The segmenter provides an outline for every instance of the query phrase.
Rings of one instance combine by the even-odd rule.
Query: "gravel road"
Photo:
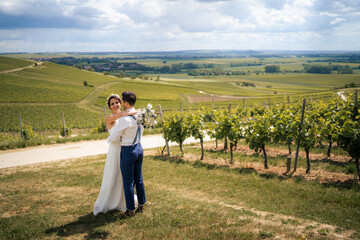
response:
[[[103,140],[85,141],[72,143],[38,146],[12,150],[0,151],[0,169],[37,163],[54,161],[77,158],[101,154],[106,154],[108,146],[105,139]],[[146,135],[148,136],[143,136],[141,142],[144,149],[150,149],[164,146],[165,142],[162,135]],[[189,144],[199,141],[192,138],[189,138],[185,140],[184,144]],[[210,137],[206,137],[205,141],[209,141]],[[176,145],[176,143],[170,142],[170,145]]]

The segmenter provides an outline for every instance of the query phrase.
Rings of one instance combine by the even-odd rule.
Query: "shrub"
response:
[[[69,127],[65,127],[65,132],[63,126],[60,130],[60,135],[64,137],[67,136],[71,135],[71,128]]]
[[[36,138],[37,136],[33,129],[34,128],[29,125],[23,124],[22,128],[22,132],[25,140],[30,140]]]
[[[94,133],[100,133],[107,132],[106,127],[105,120],[100,120],[97,125],[96,128],[91,132]]]

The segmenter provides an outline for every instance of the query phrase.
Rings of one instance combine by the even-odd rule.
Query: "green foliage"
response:
[[[196,139],[203,139],[205,136],[205,130],[204,119],[204,115],[203,115],[199,113],[191,113],[187,118],[188,126],[188,130],[191,136],[192,136]]]
[[[60,135],[64,137],[66,136],[70,136],[71,134],[71,128],[67,126],[66,125],[64,130],[63,126],[60,130]]]
[[[298,133],[300,118],[299,114],[300,110],[300,105],[288,105],[283,104],[275,106],[272,110],[270,121],[272,126],[274,127],[273,131],[272,136],[274,142],[279,142],[284,143],[289,146],[296,140]]]
[[[249,118],[249,124],[247,129],[246,130],[246,142],[249,143],[249,148],[254,150],[257,152],[265,146],[265,144],[270,142],[271,140],[271,135],[274,131],[274,127],[271,123],[269,114],[265,114],[263,115],[259,115],[255,117]]]
[[[168,117],[164,119],[163,130],[164,134],[164,138],[166,138],[170,141],[173,141],[179,144],[180,149],[182,153],[183,156],[184,153],[182,147],[182,145],[186,138],[190,136],[191,132],[190,134],[187,118],[184,114],[178,113],[177,114],[173,114]]]
[[[103,119],[99,121],[98,121],[97,125],[95,129],[93,129],[93,132],[98,133],[102,133],[107,132],[106,128],[106,124],[104,119]]]
[[[301,146],[305,148],[305,151],[308,151],[315,146],[315,144],[320,142],[321,140],[320,136],[319,121],[319,114],[318,109],[317,109],[311,104],[307,103],[306,105],[306,109],[304,115],[303,123],[299,137],[300,137],[300,140]]]
[[[278,65],[269,65],[265,66],[265,72],[270,73],[275,73],[280,72],[280,66]]]
[[[41,79],[31,76],[31,74],[27,75],[23,70],[20,76],[17,72],[6,74],[0,74],[0,83],[1,87],[0,102],[5,103],[64,103],[75,102],[79,101],[83,98],[90,93],[90,89],[82,87],[78,85],[61,83],[54,81],[49,81],[45,79]]]
[[[37,137],[36,133],[34,131],[32,126],[26,124],[22,124],[22,133],[24,137],[24,140],[31,140]]]
[[[15,131],[19,133],[20,129],[18,117],[20,113],[21,118],[24,123],[30,123],[37,130],[61,129],[62,113],[63,111],[66,123],[75,128],[93,128],[100,117],[100,114],[93,113],[80,108],[72,104],[56,104],[42,105],[22,104],[20,105],[0,105],[0,131]]]
[[[351,101],[352,97],[353,96],[349,96],[347,104],[347,108],[343,109],[343,114],[342,118],[345,122],[341,125],[338,141],[340,146],[349,153],[350,156],[356,160],[356,165],[359,178],[360,178],[360,167],[359,165],[360,153],[360,105],[358,102],[355,106],[355,103]]]
[[[0,56],[0,71],[8,70],[18,68],[29,66],[33,64],[34,63],[26,60],[24,60],[18,59],[10,57],[6,57]]]
[[[306,65],[304,66],[304,70],[308,73],[326,74],[332,74],[333,68],[331,65],[323,65],[316,64],[312,65]]]
[[[210,128],[208,132],[209,136],[216,139],[222,139],[228,136],[232,126],[229,115],[231,115],[225,111],[214,111],[214,121],[210,126]]]

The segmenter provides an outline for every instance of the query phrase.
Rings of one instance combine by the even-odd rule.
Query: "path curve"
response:
[[[105,139],[102,140],[86,141],[72,143],[48,145],[39,146],[22,149],[8,150],[0,152],[0,169],[13,167],[37,163],[54,161],[78,158],[102,154],[106,154],[107,152],[108,146]],[[143,136],[141,142],[144,149],[161,148],[166,144],[161,134],[157,135],[151,135]],[[189,138],[185,140],[184,144],[187,144],[199,142],[193,138]],[[203,140],[207,141],[211,140],[208,136]],[[176,143],[170,142],[170,146],[177,145]]]
[[[19,71],[29,68],[33,68],[35,66],[35,63],[32,63],[34,64],[25,67],[19,68],[11,69],[0,71],[0,73],[6,73],[4,74],[9,73]],[[43,62],[38,62],[37,64],[36,62],[37,66],[41,66]]]

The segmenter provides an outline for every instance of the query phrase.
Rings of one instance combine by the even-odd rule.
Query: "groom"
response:
[[[145,192],[142,174],[143,150],[140,141],[142,133],[143,127],[137,124],[137,119],[133,116],[127,116],[119,119],[117,126],[117,132],[111,135],[110,141],[116,141],[121,136],[122,139],[121,144],[120,167],[123,180],[126,203],[126,216],[135,216],[134,189],[134,185],[135,183],[139,206],[137,211],[142,212],[143,210],[143,206],[146,201]],[[134,107],[136,100],[136,95],[132,92],[122,92],[121,104],[126,111],[135,111]]]

